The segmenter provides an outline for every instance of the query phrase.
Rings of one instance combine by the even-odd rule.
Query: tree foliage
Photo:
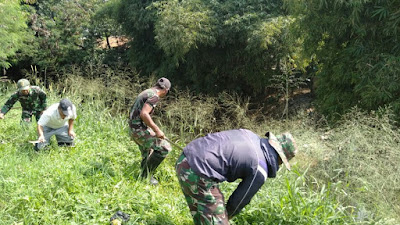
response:
[[[119,26],[114,22],[113,17],[106,6],[114,1],[92,0],[84,0],[80,1],[74,0],[30,0],[28,1],[15,1],[14,8],[23,9],[25,14],[28,18],[27,24],[24,18],[10,17],[21,23],[25,24],[25,29],[28,25],[29,34],[32,34],[26,46],[15,57],[13,68],[28,69],[33,65],[37,67],[39,71],[45,70],[49,73],[54,75],[58,71],[73,64],[80,65],[85,65],[95,60],[101,62],[104,56],[98,57],[104,51],[98,47],[104,37],[108,37],[112,35],[119,35]],[[16,44],[20,38],[29,36],[20,33],[14,39]],[[2,37],[11,36],[13,32],[5,31],[7,35],[2,35]]]
[[[144,0],[140,1],[122,0],[28,0],[21,2],[14,0],[0,0],[0,66],[4,68],[14,65],[29,69],[33,65],[40,70],[55,71],[73,64],[80,65],[120,62],[125,63],[123,55],[127,52],[131,65],[143,76],[153,75],[166,76],[176,85],[200,92],[215,94],[228,90],[247,95],[258,96],[275,89],[270,88],[276,75],[284,75],[285,71],[282,66],[287,59],[295,72],[311,72],[306,70],[310,61],[316,70],[314,78],[318,106],[321,112],[333,118],[356,105],[371,111],[389,104],[400,115],[400,46],[399,42],[400,14],[399,0],[334,0],[330,1],[322,0],[228,0]],[[108,41],[111,36],[126,36],[130,42],[124,48],[112,49],[109,43],[107,49],[99,49],[99,42]]]
[[[319,106],[322,112],[333,117],[344,112],[357,104],[364,109],[376,109],[381,106],[391,104],[397,112],[400,112],[400,44],[399,40],[400,22],[400,1],[394,0],[383,1],[363,0],[335,0],[331,1],[319,0],[299,1],[295,0],[284,0],[287,6],[297,19],[297,33],[304,37],[303,47],[304,53],[309,57],[313,57],[318,63],[319,70],[316,76],[316,90]]]
[[[291,17],[286,15],[282,7],[282,1],[250,0],[214,1],[206,0],[184,1],[173,0],[169,1],[138,1],[120,0],[120,5],[118,9],[118,20],[132,39],[130,52],[132,64],[145,74],[155,73],[173,78],[174,83],[190,87],[195,90],[211,93],[220,92],[227,89],[249,94],[260,93],[264,91],[270,77],[275,74],[281,57],[291,50],[286,43],[286,35],[289,25],[292,21]]]
[[[90,17],[94,12],[97,1],[95,0],[72,1],[62,0],[45,0],[47,1],[38,0],[34,5],[37,11],[32,16],[32,24],[31,28],[36,32],[37,40],[41,49],[36,53],[34,62],[43,67],[49,67],[67,64],[77,63],[86,52],[80,50],[86,50],[85,41],[90,25]]]
[[[157,9],[157,14],[160,19],[155,22],[155,31],[156,35],[155,37],[157,44],[166,54],[171,56],[177,60],[184,58],[185,54],[189,52],[193,48],[198,48],[197,43],[201,43],[204,45],[214,46],[215,42],[214,27],[215,23],[212,11],[199,1],[195,4],[191,1],[180,2],[176,0],[168,1],[155,2],[152,6]]]
[[[0,67],[7,68],[11,65],[10,62],[10,57],[14,56],[18,50],[22,50],[25,45],[25,41],[30,37],[30,32],[28,34],[26,20],[27,22],[27,14],[20,5],[20,1],[16,0],[0,0]]]
[[[97,40],[105,38],[107,39],[112,36],[119,37],[117,36],[122,36],[121,26],[114,20],[116,12],[115,8],[116,1],[107,1],[99,7],[91,17],[91,22],[90,20],[91,27],[90,32],[93,33],[89,36]]]

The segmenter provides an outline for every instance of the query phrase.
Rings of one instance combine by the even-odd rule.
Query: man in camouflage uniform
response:
[[[46,93],[37,86],[31,86],[28,80],[24,79],[20,79],[17,83],[18,90],[14,93],[10,97],[2,108],[0,114],[0,119],[4,119],[5,114],[10,110],[17,101],[19,101],[22,107],[22,113],[21,120],[25,122],[32,122],[32,116],[33,114],[38,122],[42,113],[47,107],[46,97]]]
[[[294,139],[290,133],[286,133],[276,136],[268,132],[266,133],[267,138],[261,138],[257,135],[249,130],[243,129],[231,130],[213,133],[201,138],[196,139],[188,144],[184,149],[182,154],[178,159],[176,165],[177,176],[182,190],[184,194],[193,218],[195,225],[229,224],[229,220],[234,216],[240,212],[242,208],[246,206],[265,182],[267,178],[274,178],[279,169],[279,165],[283,162],[290,171],[290,165],[288,161],[295,156],[297,149]],[[223,194],[219,188],[219,183],[225,181],[232,182],[238,179],[242,179],[241,183],[237,187],[230,197],[226,205]]]
[[[141,92],[136,99],[130,111],[129,121],[130,133],[133,140],[139,147],[142,156],[141,169],[142,171],[141,176],[146,177],[155,171],[155,170],[161,163],[172,149],[169,143],[165,140],[165,135],[152,119],[151,115],[154,111],[154,109],[160,98],[165,97],[171,87],[170,81],[166,78],[160,78],[154,86]],[[152,175],[150,182],[155,185],[159,183]]]

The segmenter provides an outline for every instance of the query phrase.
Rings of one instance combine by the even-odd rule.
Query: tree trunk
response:
[[[111,46],[109,40],[109,35],[108,37],[107,33],[105,33],[107,45],[108,49],[111,49]]]

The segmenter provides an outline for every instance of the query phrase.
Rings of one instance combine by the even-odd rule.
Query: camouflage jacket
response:
[[[16,92],[12,94],[5,104],[1,109],[1,113],[6,114],[13,106],[17,101],[19,101],[23,110],[40,112],[41,111],[45,110],[47,106],[46,93],[38,87],[36,86],[31,86],[29,90],[29,94],[27,95],[22,95],[20,91],[16,91]]]
[[[159,98],[154,89],[150,88],[143,91],[139,94],[134,103],[132,107],[131,107],[129,119],[130,126],[134,125],[138,125],[142,127],[147,127],[143,122],[141,118],[140,117],[140,113],[145,103],[146,103],[153,107],[151,114],[153,113],[155,107],[159,100]]]

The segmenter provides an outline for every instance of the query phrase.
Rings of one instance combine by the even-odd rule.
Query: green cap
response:
[[[292,169],[291,168],[289,162],[289,160],[293,158],[296,154],[298,150],[296,143],[292,135],[288,132],[286,132],[280,135],[274,136],[271,132],[267,132],[266,135],[268,138],[270,144],[276,151],[285,165],[288,170]]]
[[[29,90],[30,86],[30,84],[28,80],[26,79],[20,79],[19,81],[18,79],[17,86],[19,91],[25,90]]]

